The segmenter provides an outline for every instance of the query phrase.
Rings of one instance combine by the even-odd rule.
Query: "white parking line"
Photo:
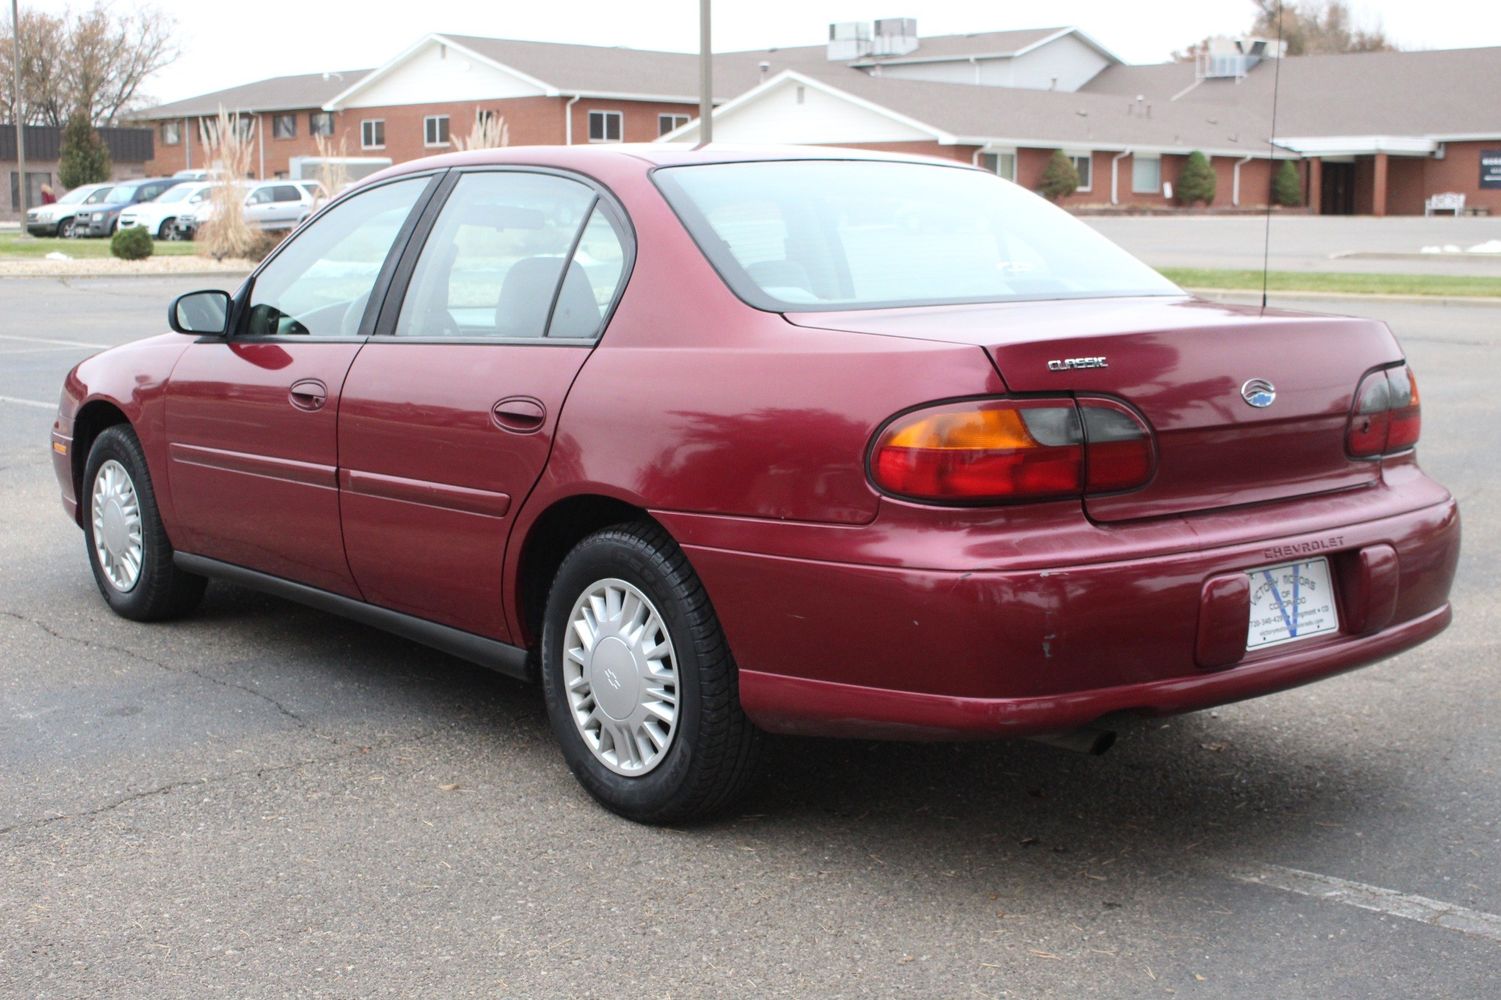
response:
[[[0,395],[0,403],[7,403],[49,410],[55,410],[58,404]]]
[[[1225,871],[1230,877],[1242,882],[1270,887],[1316,899],[1340,903],[1494,941],[1501,942],[1501,916],[1467,908],[1424,897],[1334,877],[1273,865],[1262,865],[1253,869],[1235,868]]]
[[[97,342],[86,342],[48,338],[7,335],[0,334],[0,340],[73,347],[92,348],[106,348],[113,345]]]

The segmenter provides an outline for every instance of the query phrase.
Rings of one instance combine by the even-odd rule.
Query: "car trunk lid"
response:
[[[1375,482],[1380,465],[1346,456],[1345,426],[1356,386],[1366,370],[1401,360],[1401,351],[1385,324],[1368,320],[1222,305],[1183,296],[994,304],[788,315],[793,324],[977,344],[987,351],[1011,392],[1098,395],[1122,400],[1140,412],[1155,431],[1157,470],[1147,486],[1120,495],[1089,497],[1084,506],[1091,519],[1110,522],[1181,514],[1355,488]],[[1257,395],[1253,380],[1264,380],[1276,393],[1267,406],[1267,397]]]

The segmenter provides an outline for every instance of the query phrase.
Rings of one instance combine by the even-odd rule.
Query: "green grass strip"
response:
[[[1445,275],[1271,271],[1266,278],[1269,290],[1277,292],[1327,292],[1351,294],[1474,297],[1501,297],[1501,277]],[[1215,289],[1259,291],[1262,287],[1262,271],[1251,269],[1204,269],[1168,267],[1158,269],[1168,279],[1187,289]]]
[[[55,250],[76,259],[110,257],[110,240],[106,238],[88,238],[68,239],[25,237],[13,232],[0,233],[0,259],[38,259]],[[197,248],[194,243],[185,241],[159,241],[154,242],[154,255],[191,256]]]

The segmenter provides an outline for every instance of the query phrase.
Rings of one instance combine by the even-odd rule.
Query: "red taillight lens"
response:
[[[1087,452],[1086,493],[1114,492],[1134,488],[1144,484],[1151,478],[1153,463],[1152,441],[1148,429],[1134,413],[1119,404],[1106,400],[1081,400],[1080,405],[1085,432]]]
[[[1347,427],[1347,451],[1354,457],[1376,457],[1412,447],[1418,440],[1421,422],[1419,395],[1415,378],[1410,366],[1404,365],[1371,373],[1365,377],[1357,388],[1355,405]]]
[[[872,479],[883,490],[907,498],[945,502],[976,502],[1060,498],[1141,486],[1151,475],[1151,444],[1149,431],[1128,409],[1106,400],[1076,404],[1072,399],[1049,400],[982,400],[953,403],[905,414],[888,424],[873,443],[870,466]]]

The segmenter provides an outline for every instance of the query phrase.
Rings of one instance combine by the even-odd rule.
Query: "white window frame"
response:
[[[994,157],[996,162],[995,174],[1015,183],[1018,165],[1017,149],[986,149],[981,151],[981,156]],[[1010,173],[1001,170],[1002,157],[1010,157]]]
[[[362,119],[360,131],[361,149],[385,149],[385,119],[381,119]],[[374,138],[377,125],[381,133],[379,137],[381,141],[377,143],[367,141],[367,129],[370,134],[369,138]]]
[[[451,138],[451,124],[449,115],[428,115],[423,118],[423,139],[425,148],[445,148],[451,145],[449,140],[434,141],[430,139],[430,127],[434,126],[439,122],[449,123],[447,127]]]
[[[1132,153],[1132,164],[1131,190],[1133,194],[1147,194],[1162,195],[1162,156],[1154,154],[1138,154]],[[1139,185],[1137,174],[1137,164],[1147,162],[1156,163],[1156,179],[1154,186],[1146,187]]]
[[[688,123],[692,119],[688,114],[658,113],[658,137],[665,135]]]
[[[1080,184],[1076,189],[1076,193],[1090,193],[1093,189],[1093,161],[1092,152],[1086,151],[1082,152],[1065,150],[1065,154],[1071,161],[1080,175]],[[1080,160],[1087,164],[1088,180],[1084,176],[1084,172],[1080,170]]]
[[[587,121],[587,134],[589,142],[598,142],[607,143],[623,141],[623,112],[619,110],[592,109],[588,112]],[[602,123],[602,138],[594,138],[594,124],[597,115]],[[613,119],[616,124],[616,138],[609,138],[609,123]]]

